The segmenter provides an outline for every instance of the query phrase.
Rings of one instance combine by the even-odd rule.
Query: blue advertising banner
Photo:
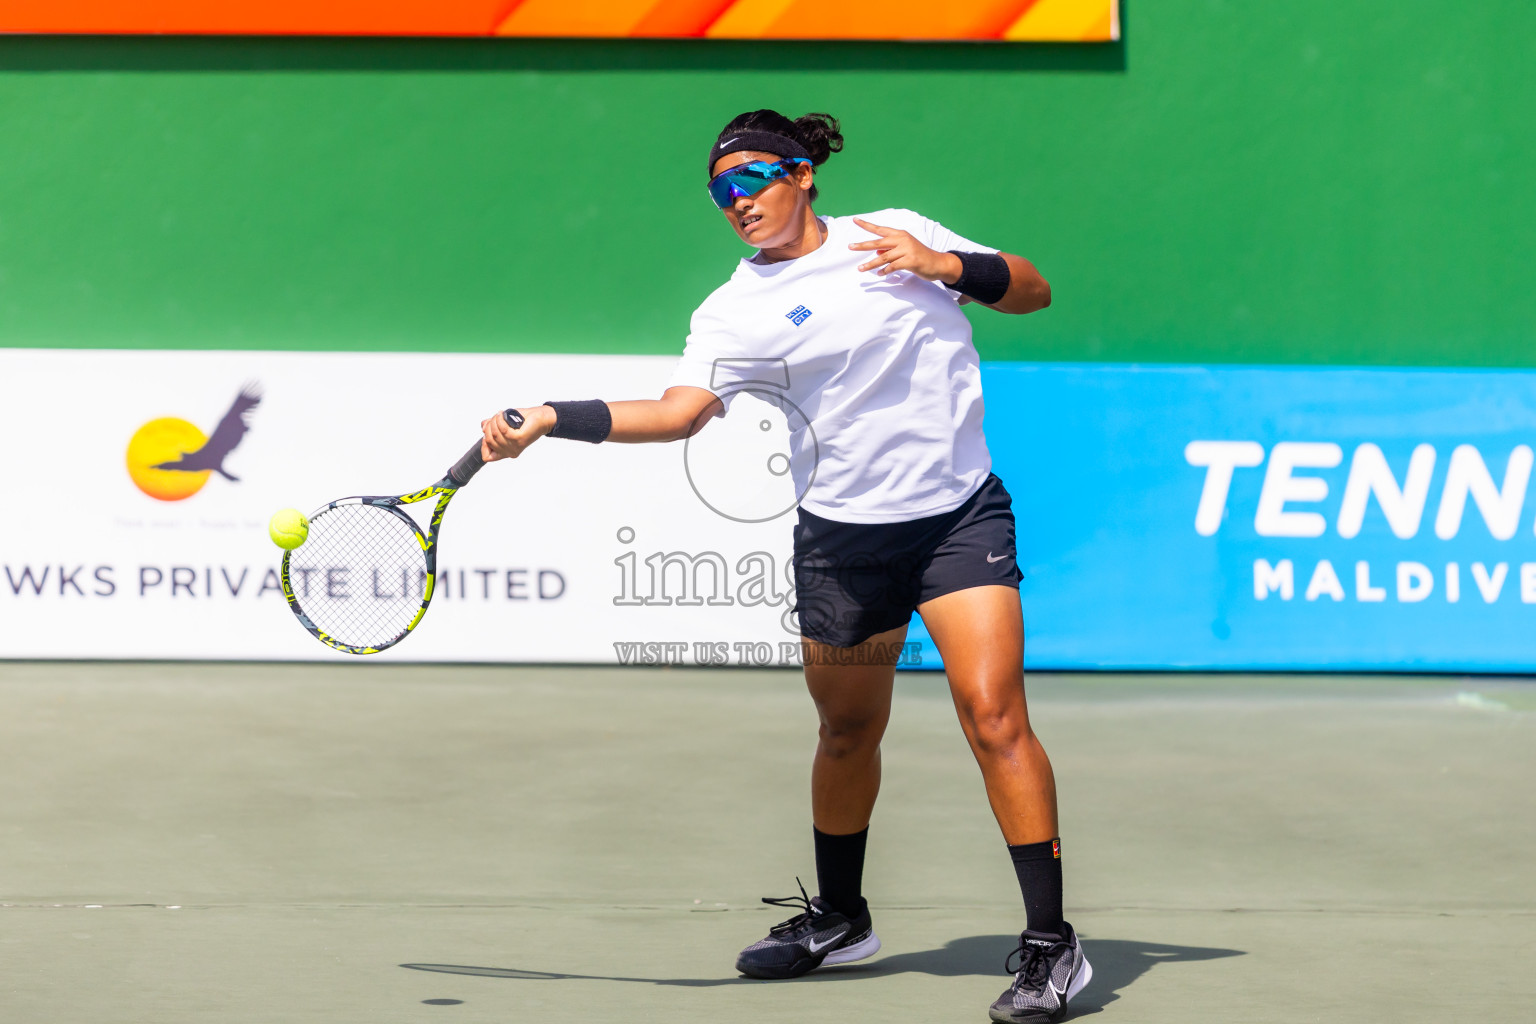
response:
[[[1536,439],[1536,372],[1262,368],[992,363],[985,366],[988,435],[996,470],[1015,498],[1030,668],[1415,670],[1490,672],[1536,672],[1536,507],[1527,501]],[[939,662],[919,622],[913,624],[929,667]]]

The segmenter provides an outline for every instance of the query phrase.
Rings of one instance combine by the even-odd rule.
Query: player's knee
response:
[[[837,759],[868,755],[879,744],[882,731],[875,720],[868,717],[825,717],[819,731],[819,745],[823,755]]]
[[[1029,734],[1028,718],[1017,704],[987,701],[978,701],[969,705],[966,710],[973,746],[978,757],[1000,757],[1013,755]]]

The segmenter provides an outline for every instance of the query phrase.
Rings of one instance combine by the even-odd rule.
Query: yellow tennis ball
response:
[[[297,548],[306,541],[309,524],[307,518],[296,509],[286,507],[273,515],[269,523],[269,536],[278,547],[288,550]]]

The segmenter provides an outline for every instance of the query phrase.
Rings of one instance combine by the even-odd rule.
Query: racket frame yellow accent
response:
[[[321,630],[303,610],[292,587],[290,573],[290,560],[296,549],[285,551],[282,559],[280,577],[282,591],[290,609],[302,625],[321,642],[340,652],[356,655],[376,654],[397,644],[412,632],[424,617],[435,590],[437,540],[442,519],[447,506],[459,489],[448,476],[434,485],[409,494],[394,496],[354,496],[333,500],[310,515],[310,521],[339,506],[347,504],[365,504],[386,509],[400,517],[414,532],[426,558],[426,573],[420,607],[401,633],[385,644],[365,647],[347,644]],[[429,523],[429,532],[424,533],[414,519],[399,510],[399,506],[423,501],[434,497],[439,497]]]

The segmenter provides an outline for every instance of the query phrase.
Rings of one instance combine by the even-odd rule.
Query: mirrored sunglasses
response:
[[[755,161],[723,171],[709,181],[707,187],[710,197],[720,209],[729,208],[737,198],[754,196],[774,181],[788,176],[793,166],[800,164],[811,164],[810,160],[802,158],[790,158],[776,162]]]

